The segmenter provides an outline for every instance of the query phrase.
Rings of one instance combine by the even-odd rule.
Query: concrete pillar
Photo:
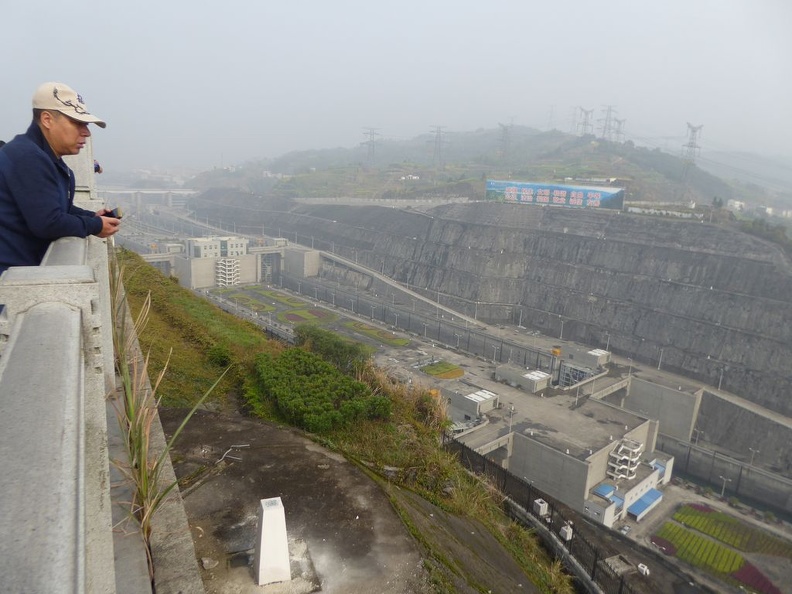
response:
[[[291,575],[287,533],[285,519],[285,511],[280,497],[260,500],[260,506],[258,524],[258,537],[256,546],[255,565],[255,572],[258,585],[264,585],[276,582],[291,581]]]

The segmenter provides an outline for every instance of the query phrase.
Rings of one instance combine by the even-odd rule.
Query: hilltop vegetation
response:
[[[656,202],[693,202],[708,206],[715,195],[724,200],[741,197],[734,186],[706,172],[685,160],[662,151],[638,146],[631,142],[615,143],[589,136],[577,137],[556,131],[544,132],[516,125],[501,128],[462,133],[444,133],[439,137],[427,134],[410,140],[379,140],[370,154],[365,146],[348,149],[341,148],[294,152],[272,160],[252,163],[236,168],[209,171],[193,179],[190,185],[196,189],[232,188],[271,198],[316,197],[415,198],[430,196],[461,196],[477,199],[484,197],[484,182],[487,178],[570,183],[576,180],[618,179],[618,185],[627,188],[628,200]]]
[[[710,222],[731,226],[782,246],[788,253],[792,253],[788,231],[792,224],[790,219],[770,216],[762,208],[772,204],[779,211],[789,204],[792,194],[784,194],[735,178],[727,181],[710,173],[712,164],[705,160],[706,169],[682,158],[660,150],[637,146],[633,142],[615,143],[589,136],[579,137],[555,131],[543,132],[521,127],[502,127],[498,129],[443,135],[440,150],[431,134],[404,141],[378,141],[372,160],[361,147],[293,152],[273,160],[250,163],[238,168],[207,171],[192,180],[190,186],[205,192],[193,200],[193,207],[200,210],[210,203],[217,207],[233,202],[238,207],[243,203],[256,210],[261,199],[281,201],[283,211],[289,210],[297,198],[351,198],[382,199],[461,198],[480,200],[485,198],[486,179],[507,179],[589,185],[601,185],[612,179],[614,185],[625,188],[626,202],[669,204],[692,206]],[[723,208],[730,199],[746,203],[746,212],[734,213]],[[731,171],[727,166],[713,171]]]

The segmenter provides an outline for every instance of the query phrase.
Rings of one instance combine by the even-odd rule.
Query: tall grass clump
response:
[[[143,357],[138,347],[137,338],[145,328],[151,306],[150,293],[144,300],[142,307],[132,322],[122,282],[123,270],[112,257],[110,278],[113,321],[113,343],[121,395],[112,400],[124,441],[127,457],[125,462],[115,461],[117,468],[133,486],[132,499],[129,503],[129,515],[138,522],[147,552],[150,573],[153,577],[153,569],[150,546],[153,517],[176,486],[176,481],[165,482],[162,475],[175,442],[194,413],[203,403],[227,372],[228,367],[212,386],[201,396],[161,451],[153,451],[151,440],[153,426],[157,418],[161,397],[157,393],[168,366],[169,358],[165,361],[152,386],[149,380],[149,354]]]

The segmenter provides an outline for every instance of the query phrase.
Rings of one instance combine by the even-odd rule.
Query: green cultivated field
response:
[[[464,375],[464,371],[458,366],[445,361],[439,361],[426,366],[420,369],[427,374],[442,379],[454,379]]]
[[[792,562],[792,543],[784,541],[751,526],[730,515],[718,511],[702,509],[698,506],[684,505],[673,516],[676,521],[701,533],[709,536],[740,551],[764,554],[789,558]]]
[[[267,311],[274,309],[273,302],[277,302],[290,307],[299,307],[305,305],[305,301],[301,299],[285,294],[255,286],[251,285],[242,287],[230,287],[210,290],[213,294],[217,294],[222,296],[226,299],[239,301],[239,304],[251,309],[255,309]],[[250,296],[250,293],[260,296],[261,300]]]
[[[651,537],[652,542],[666,554],[673,555],[693,566],[715,574],[726,581],[743,587],[747,585],[750,591],[766,594],[780,594],[781,590],[755,566],[748,562],[741,552],[776,556],[784,559],[781,563],[792,561],[792,544],[765,532],[726,513],[717,511],[707,505],[689,504],[680,507],[673,516],[673,520],[666,522],[656,534]]]
[[[395,347],[402,347],[409,344],[409,339],[396,336],[394,332],[383,330],[358,321],[349,321],[344,323],[344,326],[351,329],[356,332],[374,339],[384,344]]]
[[[293,324],[303,323],[307,322],[319,324],[327,324],[336,321],[339,316],[322,309],[309,308],[311,309],[295,309],[279,313],[277,317],[282,321],[286,321]]]
[[[729,574],[739,569],[745,561],[742,555],[719,543],[685,528],[673,522],[666,522],[656,535],[671,542],[676,548],[676,556],[694,566],[718,573]]]

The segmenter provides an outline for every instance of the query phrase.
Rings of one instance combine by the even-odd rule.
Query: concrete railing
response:
[[[115,418],[116,380],[114,358],[109,265],[107,239],[68,237],[53,242],[39,267],[11,267],[0,278],[0,395],[0,535],[0,592],[38,592],[151,594],[152,587],[144,544],[129,510],[132,487],[109,460],[125,461],[125,438]],[[151,554],[156,569],[154,585],[158,594],[190,594],[203,592],[188,522],[178,489],[173,490],[152,521]],[[93,212],[104,206],[96,198],[91,142],[78,155],[65,158],[76,175],[76,204]],[[152,424],[152,449],[158,456],[166,441],[158,419]],[[176,480],[168,458],[162,470],[167,485]]]
[[[0,316],[0,449],[0,483],[4,488],[0,504],[0,573],[5,591],[32,592],[115,592],[115,579],[110,494],[105,396],[114,388],[114,377],[106,243],[98,239],[64,238],[53,243],[40,267],[11,267],[0,278],[0,302],[5,306]]]

